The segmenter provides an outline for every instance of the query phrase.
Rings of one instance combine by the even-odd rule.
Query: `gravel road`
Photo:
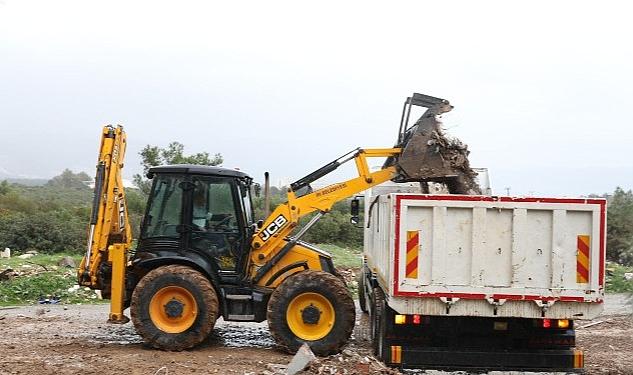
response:
[[[238,323],[219,321],[213,334],[207,342],[194,350],[182,352],[164,352],[145,348],[135,333],[131,324],[117,325],[106,324],[108,305],[47,305],[0,309],[0,374],[134,374],[163,375],[196,373],[239,374],[262,374],[275,370],[273,364],[287,364],[292,357],[276,349],[265,323]],[[604,315],[592,321],[581,321],[578,325],[578,346],[586,350],[586,372],[605,374],[633,374],[633,296],[618,294],[607,296]],[[369,342],[361,338],[367,330],[366,322],[360,321],[348,348],[356,359],[370,356]],[[348,374],[372,372],[377,370],[340,356],[323,362],[323,368],[328,369],[328,362],[341,364],[329,366],[340,370],[345,369]],[[432,371],[428,374],[465,374]],[[491,375],[504,374],[491,371]]]

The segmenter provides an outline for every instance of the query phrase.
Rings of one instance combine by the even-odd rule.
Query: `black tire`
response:
[[[189,267],[180,265],[167,265],[155,269],[146,274],[136,286],[133,293],[130,307],[132,321],[138,334],[142,337],[145,343],[157,349],[173,351],[179,351],[191,348],[204,341],[212,330],[218,316],[219,306],[217,294],[209,280],[199,272]],[[152,319],[150,311],[150,304],[155,294],[167,287],[178,287],[186,290],[195,300],[197,306],[195,319],[189,328],[179,333],[169,333],[160,329]]]
[[[372,296],[371,330],[372,343],[374,354],[377,358],[384,362],[388,359],[386,357],[387,351],[385,350],[386,342],[387,309],[384,292],[378,287],[373,289]]]
[[[363,271],[361,271],[358,281],[358,295],[359,305],[362,312],[367,313],[368,313],[368,309],[365,291],[365,275]]]
[[[290,353],[294,353],[302,344],[307,343],[316,355],[325,356],[338,353],[347,342],[353,330],[355,322],[355,309],[354,302],[343,282],[336,276],[322,271],[306,270],[287,278],[272,294],[268,304],[267,318],[271,334],[279,346]],[[334,316],[334,325],[324,337],[314,340],[303,339],[294,334],[289,325],[287,318],[290,304],[297,297],[306,293],[312,293],[326,299],[332,305]]]

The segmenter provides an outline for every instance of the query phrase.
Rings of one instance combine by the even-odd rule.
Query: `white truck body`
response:
[[[427,195],[412,193],[416,186],[409,184],[396,187],[377,187],[365,194],[365,220],[364,253],[367,265],[386,294],[388,305],[400,314],[454,316],[583,319],[593,318],[602,312],[604,293],[605,231],[606,222],[605,199],[522,198],[454,195]]]

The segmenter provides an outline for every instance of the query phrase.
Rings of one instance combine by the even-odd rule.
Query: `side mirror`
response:
[[[357,225],[360,221],[359,214],[360,216],[360,201],[358,198],[354,198],[351,202],[350,211],[351,214],[350,223],[354,225]]]

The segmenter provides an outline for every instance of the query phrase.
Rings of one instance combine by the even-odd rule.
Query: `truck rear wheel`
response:
[[[366,299],[365,290],[365,277],[364,272],[360,271],[362,272],[359,274],[358,283],[358,293],[359,305],[362,312],[367,313],[368,311],[367,303]]]
[[[385,346],[386,339],[387,309],[384,293],[381,288],[377,287],[373,289],[372,298],[371,325],[371,336],[374,353],[375,356],[385,363],[387,361]]]
[[[338,353],[349,338],[353,329],[355,321],[355,309],[353,300],[342,281],[334,275],[320,271],[307,270],[287,278],[273,293],[268,304],[267,318],[271,333],[277,343],[287,351],[293,353],[304,343],[307,343],[315,354],[322,356]]]
[[[130,307],[132,320],[136,330],[141,336],[145,342],[155,348],[166,350],[178,351],[190,348],[204,341],[212,330],[219,312],[217,295],[209,280],[199,272],[189,267],[180,265],[169,265],[157,268],[146,274],[136,286],[133,293]]]

